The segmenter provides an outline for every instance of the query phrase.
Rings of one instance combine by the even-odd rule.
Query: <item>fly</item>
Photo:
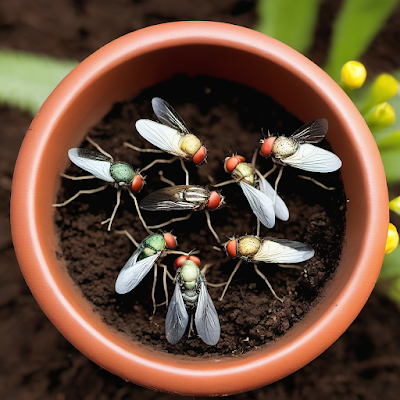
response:
[[[339,157],[333,153],[312,144],[320,142],[325,138],[328,128],[328,122],[325,118],[320,118],[305,124],[288,137],[282,136],[271,136],[261,141],[262,145],[260,152],[264,157],[271,157],[274,163],[281,165],[289,165],[307,171],[325,173],[336,171],[341,167],[342,163]]]
[[[187,127],[184,121],[168,102],[156,96],[152,101],[153,110],[160,122],[153,121],[148,119],[141,119],[136,122],[136,128],[140,135],[156,147],[181,159],[181,164],[186,174],[186,183],[189,184],[188,173],[182,160],[192,160],[194,164],[198,165],[205,161],[207,153],[206,149],[201,142]]]
[[[257,263],[261,262],[270,263],[298,263],[309,259],[314,256],[314,249],[309,245],[301,242],[269,237],[262,238],[252,235],[246,235],[239,238],[232,239],[225,244],[225,249],[229,256],[233,258],[239,257],[240,258],[247,262],[253,262]]]
[[[176,237],[169,233],[165,233],[163,234],[152,234],[142,241],[120,272],[115,283],[115,291],[119,294],[126,294],[135,288],[142,280],[156,263],[168,250],[172,250],[176,247],[177,243]]]
[[[223,292],[220,298],[221,301],[233,277],[243,261],[253,263],[256,273],[263,278],[274,296],[276,298],[282,302],[283,300],[277,296],[268,280],[262,272],[258,269],[257,264],[261,262],[267,263],[286,264],[299,263],[308,260],[314,256],[314,249],[309,245],[301,242],[269,237],[261,237],[253,235],[246,235],[241,237],[232,239],[227,242],[224,247],[227,254],[231,257],[240,259],[229,278],[226,284]]]
[[[243,156],[238,155],[225,158],[224,168],[240,186],[249,203],[252,210],[261,223],[268,228],[274,227],[275,223],[275,216],[284,221],[288,220],[289,216],[289,212],[284,202],[276,193],[269,183],[262,176],[257,180],[255,175],[257,171],[252,164],[246,162]]]
[[[108,222],[108,232],[111,228],[111,226],[120,202],[121,189],[124,188],[128,189],[130,196],[134,199],[138,215],[147,231],[147,227],[142,218],[134,194],[138,193],[143,187],[145,183],[143,176],[129,164],[124,162],[114,162],[113,158],[88,137],[87,140],[101,151],[95,151],[83,148],[72,148],[68,151],[68,155],[72,163],[90,173],[92,175],[80,177],[73,177],[66,175],[62,176],[74,180],[80,180],[84,179],[97,178],[108,183],[113,185],[117,190],[117,201],[110,219],[103,222]],[[52,205],[56,207],[60,207],[68,204],[82,194],[90,194],[104,190],[109,185],[104,185],[96,189],[78,191],[75,195],[62,203]]]
[[[212,226],[211,219],[209,211],[216,210],[224,205],[224,197],[217,191],[210,191],[207,187],[192,185],[176,185],[160,189],[151,193],[142,200],[140,204],[140,208],[149,211],[205,211],[208,227],[218,243],[221,243],[218,235]],[[182,218],[168,221],[164,223],[154,226],[150,228],[160,228],[178,220],[182,220]],[[190,214],[184,218],[190,218]]]
[[[123,162],[114,162],[112,158],[105,155],[97,151],[81,148],[73,148],[68,151],[68,156],[73,163],[98,178],[106,182],[112,183],[115,188],[118,189],[122,187],[130,188],[134,193],[138,193],[142,188],[144,184],[144,179],[130,164]]]
[[[163,188],[151,193],[142,200],[140,204],[140,208],[150,211],[193,210],[194,211],[209,210],[216,210],[224,204],[224,197],[217,191],[211,191],[206,187],[191,185],[180,185]]]
[[[194,312],[194,321],[198,335],[207,345],[216,345],[220,337],[220,326],[218,316],[212,300],[208,292],[206,280],[200,271],[198,264],[188,258],[177,271],[175,281],[175,289],[169,305],[165,323],[166,337],[169,343],[176,344],[181,338],[185,332],[189,321],[189,313],[192,318]]]

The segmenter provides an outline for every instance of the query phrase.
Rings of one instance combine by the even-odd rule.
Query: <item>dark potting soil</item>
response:
[[[199,356],[243,354],[278,338],[304,316],[323,296],[324,286],[332,275],[339,261],[345,229],[346,198],[339,172],[313,175],[287,166],[277,189],[289,208],[290,218],[288,222],[278,221],[273,229],[261,228],[261,237],[270,236],[305,242],[315,248],[315,257],[298,265],[301,268],[282,268],[273,264],[259,264],[259,268],[266,276],[283,303],[275,299],[264,281],[256,273],[252,264],[243,263],[235,275],[223,300],[217,301],[224,288],[208,287],[217,310],[221,326],[221,338],[216,346],[207,346],[195,335],[188,338],[186,333],[177,345],[170,345],[165,338],[165,318],[167,310],[162,282],[163,269],[159,267],[156,294],[158,306],[154,315],[151,294],[153,279],[153,269],[131,293],[119,296],[114,290],[115,278],[135,249],[128,237],[116,231],[127,230],[139,243],[148,236],[139,219],[132,200],[126,192],[122,191],[122,200],[110,232],[100,223],[111,215],[116,199],[116,191],[111,185],[104,191],[89,195],[82,195],[66,206],[57,209],[55,219],[59,228],[62,256],[67,262],[69,273],[104,321],[133,340],[160,350],[179,355]],[[153,97],[158,96],[168,101],[184,119],[187,125],[203,142],[208,149],[207,163],[197,167],[189,161],[185,164],[190,172],[190,184],[209,185],[231,179],[223,168],[223,160],[234,153],[242,154],[249,163],[265,131],[291,134],[306,121],[300,121],[267,96],[253,89],[230,82],[205,76],[193,78],[176,76],[122,103],[116,104],[107,116],[89,132],[90,137],[118,161],[126,161],[140,170],[156,158],[171,159],[169,154],[141,153],[125,147],[122,143],[127,142],[143,148],[154,148],[135,131],[134,123],[141,118],[155,119],[150,102]],[[203,265],[212,264],[205,275],[209,283],[221,283],[227,280],[237,262],[228,257],[208,229],[204,212],[195,212],[189,220],[177,222],[162,228],[177,236],[180,250],[186,252],[197,249]],[[222,242],[233,236],[256,233],[256,220],[239,186],[235,183],[220,188],[226,199],[226,206],[211,213],[211,221]],[[139,201],[154,190],[167,186],[160,178],[159,172],[177,184],[185,184],[185,176],[178,160],[170,164],[158,164],[146,171],[146,185],[137,196]],[[97,188],[103,184],[98,180],[72,181],[64,178],[57,202],[62,202],[81,189]],[[147,224],[154,225],[187,214],[180,212],[141,212]],[[272,161],[258,156],[256,162],[257,167],[263,174],[272,168]],[[307,175],[336,190],[326,190],[298,176]],[[173,275],[174,255],[168,255],[162,261]],[[82,170],[72,165],[66,173],[75,176],[82,175]],[[174,285],[168,279],[168,296],[172,296]],[[277,171],[268,178],[273,185],[277,175]],[[81,147],[94,149],[86,140]],[[329,149],[329,144],[324,140],[321,145]]]

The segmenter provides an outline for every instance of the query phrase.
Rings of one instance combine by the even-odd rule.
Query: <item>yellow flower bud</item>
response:
[[[341,77],[342,87],[345,89],[355,89],[360,88],[363,84],[366,78],[367,72],[363,64],[357,61],[349,61],[345,63],[341,70]]]
[[[368,113],[365,117],[365,120],[370,128],[371,129],[383,129],[392,125],[395,121],[395,112],[392,106],[388,103],[384,102],[373,107]]]
[[[399,215],[400,215],[400,196],[397,197],[389,202],[389,209],[393,211]]]
[[[398,93],[399,87],[399,83],[391,74],[383,73],[377,77],[373,83],[369,94],[368,99],[363,109],[364,113],[374,106],[387,101]]]
[[[389,223],[389,225],[387,241],[385,249],[385,254],[391,253],[398,245],[399,241],[399,236],[396,227],[391,223]]]

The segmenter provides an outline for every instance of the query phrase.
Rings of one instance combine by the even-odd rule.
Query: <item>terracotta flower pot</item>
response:
[[[56,88],[34,119],[21,148],[14,175],[11,209],[12,229],[16,253],[27,283],[42,309],[62,334],[77,348],[100,366],[125,379],[150,388],[189,395],[222,395],[247,391],[279,380],[307,364],[332,344],[348,327],[363,307],[375,284],[384,254],[388,223],[388,202],[385,176],[377,147],[363,119],[347,96],[319,67],[286,45],[249,29],[216,22],[177,22],[146,28],[124,36],[104,46],[76,67]],[[347,199],[346,236],[340,263],[334,278],[325,288],[325,295],[318,305],[280,339],[246,355],[216,359],[200,359],[168,355],[139,346],[101,321],[68,274],[66,267],[57,257],[58,241],[53,220],[54,204],[60,181],[59,175],[68,164],[67,149],[79,145],[90,127],[101,119],[113,104],[171,77],[174,73],[184,73],[190,76],[203,74],[234,81],[257,89],[269,95],[303,121],[309,121],[317,115],[329,120],[328,142],[344,163],[341,170]]]

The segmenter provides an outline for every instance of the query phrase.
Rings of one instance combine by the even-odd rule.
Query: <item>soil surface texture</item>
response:
[[[277,190],[289,209],[289,221],[277,221],[273,229],[261,228],[259,237],[269,236],[305,242],[315,249],[315,257],[294,268],[281,268],[277,265],[261,263],[259,267],[283,302],[276,299],[250,263],[245,263],[240,267],[222,301],[215,301],[221,324],[221,339],[215,347],[206,346],[198,337],[184,338],[173,347],[166,342],[164,330],[166,306],[160,306],[154,316],[150,293],[153,282],[152,272],[128,295],[115,295],[114,284],[117,274],[135,249],[126,236],[113,231],[127,230],[139,243],[148,236],[140,221],[131,198],[125,192],[110,233],[106,231],[107,224],[101,226],[101,222],[110,216],[115,203],[116,190],[112,186],[94,195],[83,195],[64,207],[57,208],[57,221],[61,238],[60,244],[71,275],[106,322],[139,341],[175,354],[186,354],[198,357],[212,353],[233,355],[244,353],[280,336],[307,312],[321,293],[323,285],[338,264],[345,228],[344,223],[346,203],[339,171],[327,174],[314,173],[313,177],[334,190],[327,190],[299,176],[310,175],[301,170],[285,167]],[[234,83],[208,77],[189,78],[178,76],[143,92],[132,100],[115,106],[102,122],[89,132],[89,136],[117,161],[124,161],[143,169],[152,161],[163,156],[165,161],[172,157],[138,152],[123,146],[125,141],[139,147],[154,148],[134,130],[134,122],[140,118],[154,118],[150,102],[156,95],[170,101],[184,120],[202,140],[208,151],[207,162],[196,168],[192,162],[186,163],[190,178],[190,184],[205,185],[229,180],[230,176],[224,171],[223,160],[237,152],[251,162],[254,151],[258,155],[262,130],[290,134],[303,124],[268,97],[254,90]],[[187,252],[197,249],[204,266],[211,263],[205,278],[211,283],[222,283],[227,281],[237,262],[227,256],[207,227],[205,212],[197,211],[187,220],[174,223],[164,228],[177,236],[180,250]],[[210,213],[211,221],[222,243],[230,237],[256,233],[256,220],[240,187],[234,182],[221,188],[221,192],[226,198],[226,206]],[[165,178],[174,180],[177,185],[185,184],[185,175],[178,160],[171,164],[157,164],[145,171],[147,184],[137,196],[139,202],[145,195],[169,185],[160,181],[160,170]],[[102,183],[64,179],[58,203],[64,202],[79,190],[99,187]],[[188,212],[161,212],[143,211],[142,215],[147,224],[153,226],[174,218],[185,216]],[[269,171],[274,164],[259,155],[255,166],[263,173]],[[155,301],[162,303],[166,299],[160,279]],[[161,261],[168,266],[170,273],[175,274],[172,265],[176,255],[170,255]],[[208,288],[214,301],[222,294],[223,288]],[[83,173],[75,166],[67,171],[67,175],[78,176]],[[277,175],[277,171],[268,178],[273,186]],[[169,280],[168,293],[172,296],[174,285]]]

